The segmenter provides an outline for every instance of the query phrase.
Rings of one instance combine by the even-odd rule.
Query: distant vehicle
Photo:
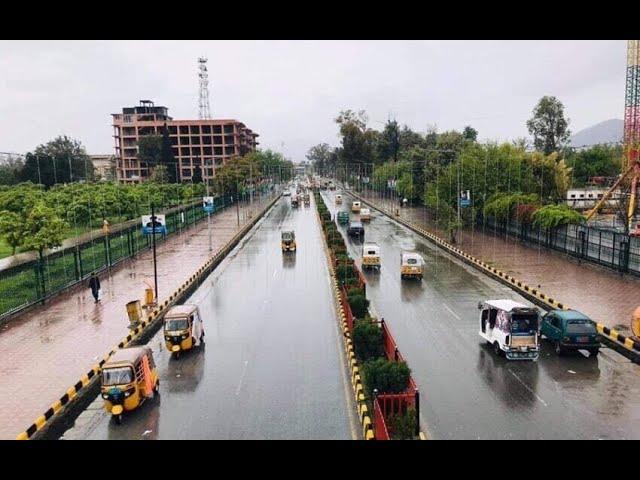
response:
[[[283,252],[295,252],[297,247],[295,239],[295,231],[283,231],[281,234],[281,247]]]
[[[401,279],[410,278],[416,278],[420,280],[423,278],[424,260],[421,255],[415,252],[401,252],[401,265],[400,269],[401,275]]]
[[[352,204],[352,205],[351,209],[353,213],[359,213],[361,209],[361,202],[359,201],[354,201]]]
[[[337,205],[341,205],[343,200],[341,194],[336,194],[335,197],[335,204]]]
[[[370,210],[367,208],[361,208],[360,213],[360,220],[363,222],[372,220],[371,219]]]
[[[634,229],[630,231],[629,235],[632,237],[640,237],[640,224],[637,224]]]
[[[298,195],[296,194],[292,194],[291,197],[291,205],[293,208],[297,208],[299,206],[299,202]]]
[[[350,217],[349,218],[349,213],[345,211],[339,211],[337,214],[337,218],[338,224],[342,225],[346,225],[349,223]]]
[[[362,268],[374,268],[379,270],[381,268],[380,249],[379,245],[373,242],[363,244],[362,255]]]
[[[359,222],[355,221],[350,223],[346,233],[350,236],[356,236],[360,238],[364,238],[364,234],[365,234],[364,228],[361,222]]]
[[[305,193],[304,196],[304,203],[305,207],[311,206],[310,205],[310,197],[309,193]]]
[[[336,189],[335,183],[331,182],[329,184],[329,190],[333,190],[332,191]]]
[[[575,310],[552,310],[543,316],[540,331],[549,341],[553,342],[556,354],[561,355],[566,351],[583,349],[588,351],[593,356],[597,355],[601,346],[600,339],[595,324],[589,317]]]
[[[479,321],[480,330],[479,334],[488,344],[492,345],[494,350],[497,355],[505,354],[506,358],[512,360],[537,360],[539,356],[539,336],[540,314],[536,308],[528,307],[509,299],[489,300],[479,303],[478,307],[481,311]]]
[[[283,196],[288,197],[286,196],[291,196],[291,192],[289,190],[285,190],[283,193]]]

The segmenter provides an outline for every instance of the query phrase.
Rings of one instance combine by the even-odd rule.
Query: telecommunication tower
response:
[[[198,58],[199,70],[198,74],[199,78],[199,119],[210,119],[211,117],[210,113],[209,92],[209,84],[207,66],[207,57],[202,57]]]
[[[624,134],[624,157],[622,163],[622,171],[620,177],[587,215],[587,221],[596,213],[601,206],[613,193],[616,189],[622,185],[629,187],[629,201],[627,213],[627,226],[631,229],[637,204],[638,190],[640,186],[640,159],[639,155],[640,149],[640,40],[628,40],[627,47],[627,61],[625,91]]]

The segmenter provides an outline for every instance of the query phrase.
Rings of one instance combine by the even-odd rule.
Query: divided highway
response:
[[[150,342],[160,374],[161,394],[124,418],[122,425],[117,425],[103,409],[100,397],[76,420],[74,427],[65,433],[64,439],[356,439],[359,429],[351,397],[323,246],[314,206],[291,209],[288,198],[283,198],[246,238],[205,281],[187,303],[198,303],[205,325],[205,348],[182,354],[178,360],[171,359],[163,343],[161,330]],[[280,233],[282,229],[295,229],[298,252],[284,256],[280,249]]]
[[[421,390],[421,414],[431,437],[439,439],[640,439],[640,367],[608,348],[603,348],[598,358],[588,358],[581,353],[557,357],[545,340],[537,363],[512,361],[496,357],[478,335],[478,301],[490,299],[509,298],[528,305],[533,305],[510,289],[448,255],[427,240],[372,209],[372,221],[365,224],[365,240],[380,244],[382,267],[380,273],[366,272],[367,295],[376,314],[386,320]],[[419,251],[426,260],[424,281],[400,280],[400,252],[405,249]],[[361,263],[361,242],[349,239],[347,243],[350,255]],[[334,192],[323,192],[326,203],[335,216]],[[353,198],[344,194],[344,203],[339,209],[349,211]],[[346,238],[346,226],[341,229]]]

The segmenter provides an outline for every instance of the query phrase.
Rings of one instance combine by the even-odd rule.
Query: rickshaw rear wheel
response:
[[[115,416],[115,420],[118,425],[121,425],[122,423],[122,414],[119,414]]]
[[[493,345],[495,354],[499,356],[501,356],[501,352],[502,352],[500,348],[499,344],[496,340]]]
[[[155,395],[159,394],[159,390],[160,382],[161,381],[157,380],[154,386],[153,390]]]

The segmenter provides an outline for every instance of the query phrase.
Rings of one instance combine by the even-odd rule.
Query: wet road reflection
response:
[[[319,225],[313,208],[292,210],[287,198],[281,199],[262,222],[201,285],[188,303],[198,303],[205,325],[205,347],[184,354],[178,359],[172,359],[164,346],[160,332],[150,342],[159,368],[161,383],[160,399],[145,403],[141,409],[125,417],[122,425],[113,424],[103,412],[94,426],[72,438],[189,439],[351,439],[354,435],[354,412],[345,384],[344,364],[341,358],[340,341]],[[298,251],[294,254],[283,255],[280,248],[281,229],[295,229]]]
[[[640,438],[640,368],[610,349],[603,348],[598,358],[587,358],[583,353],[558,357],[544,340],[539,362],[518,362],[496,357],[478,335],[478,300],[508,298],[528,305],[532,305],[510,289],[450,257],[429,242],[372,209],[372,221],[365,225],[365,239],[380,244],[382,268],[379,274],[364,272],[368,282],[367,295],[376,314],[385,318],[413,372],[421,391],[421,407],[428,431],[434,438],[491,439]],[[417,250],[426,262],[423,282],[400,280],[400,254],[401,250]],[[337,212],[332,192],[322,192],[326,202],[333,215]],[[361,255],[359,246],[348,241],[349,254],[359,262]],[[344,204],[338,208],[348,212],[353,198],[344,194]]]

